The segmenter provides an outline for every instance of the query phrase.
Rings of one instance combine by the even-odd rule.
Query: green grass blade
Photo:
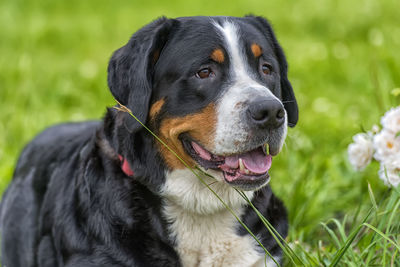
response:
[[[328,227],[326,223],[322,223],[321,221],[320,225],[321,224],[326,231],[327,231],[331,238],[334,242],[339,250],[340,246],[341,248],[341,243],[339,239],[336,236],[336,235],[333,230]]]
[[[378,207],[373,193],[370,183],[368,183],[368,190],[371,201],[375,210],[378,211]]]
[[[346,252],[350,246],[351,244],[362,229],[363,228],[363,224],[361,224],[350,234],[347,240],[344,245],[339,249],[333,259],[331,264],[328,266],[332,267],[337,266],[339,262]],[[366,221],[370,216],[373,210],[374,209],[370,209],[368,213],[364,218],[363,223],[367,222]]]
[[[382,237],[394,246],[400,251],[400,245],[396,243],[385,234],[378,229],[371,225],[367,223],[363,223],[363,225],[364,225],[372,230]]]

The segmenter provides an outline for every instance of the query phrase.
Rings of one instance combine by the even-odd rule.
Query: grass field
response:
[[[347,160],[346,149],[354,134],[373,125],[387,109],[400,101],[389,94],[392,89],[400,87],[400,32],[399,15],[400,3],[396,0],[374,1],[335,1],[293,1],[229,1],[205,2],[169,1],[74,0],[66,1],[42,0],[38,1],[2,0],[0,6],[0,191],[4,191],[12,176],[13,169],[19,153],[25,144],[40,131],[52,124],[67,121],[77,121],[102,117],[106,107],[114,104],[106,83],[107,62],[112,52],[123,45],[138,28],[163,14],[169,17],[196,15],[227,15],[240,16],[251,13],[269,18],[286,53],[289,64],[289,76],[295,90],[300,110],[299,126],[289,130],[287,142],[283,151],[274,161],[271,172],[273,190],[283,199],[290,213],[290,231],[288,239],[300,260],[285,258],[287,264],[358,266],[400,266],[400,235],[399,216],[400,194],[395,190],[388,190],[378,178],[378,164],[373,164],[361,173],[353,171]]]

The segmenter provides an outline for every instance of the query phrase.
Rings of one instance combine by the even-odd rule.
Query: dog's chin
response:
[[[268,172],[271,166],[272,161],[272,157],[266,149],[266,145],[263,144],[247,151],[228,155],[217,155],[212,153],[206,149],[202,145],[186,136],[181,139],[183,146],[188,154],[195,160],[200,167],[206,171],[211,168],[213,177],[218,181],[223,182],[237,189],[245,191],[253,191],[261,188],[269,183],[270,177]]]

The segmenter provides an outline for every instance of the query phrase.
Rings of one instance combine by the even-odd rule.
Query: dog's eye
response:
[[[215,75],[210,68],[204,68],[202,69],[196,73],[196,77],[201,79],[208,78]]]
[[[267,75],[271,74],[272,70],[272,65],[268,64],[269,63],[264,63],[261,68],[262,72],[266,75]]]

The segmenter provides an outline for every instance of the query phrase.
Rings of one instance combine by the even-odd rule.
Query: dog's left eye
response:
[[[202,79],[208,78],[215,75],[213,71],[209,68],[204,68],[200,70],[196,73],[196,77]]]

